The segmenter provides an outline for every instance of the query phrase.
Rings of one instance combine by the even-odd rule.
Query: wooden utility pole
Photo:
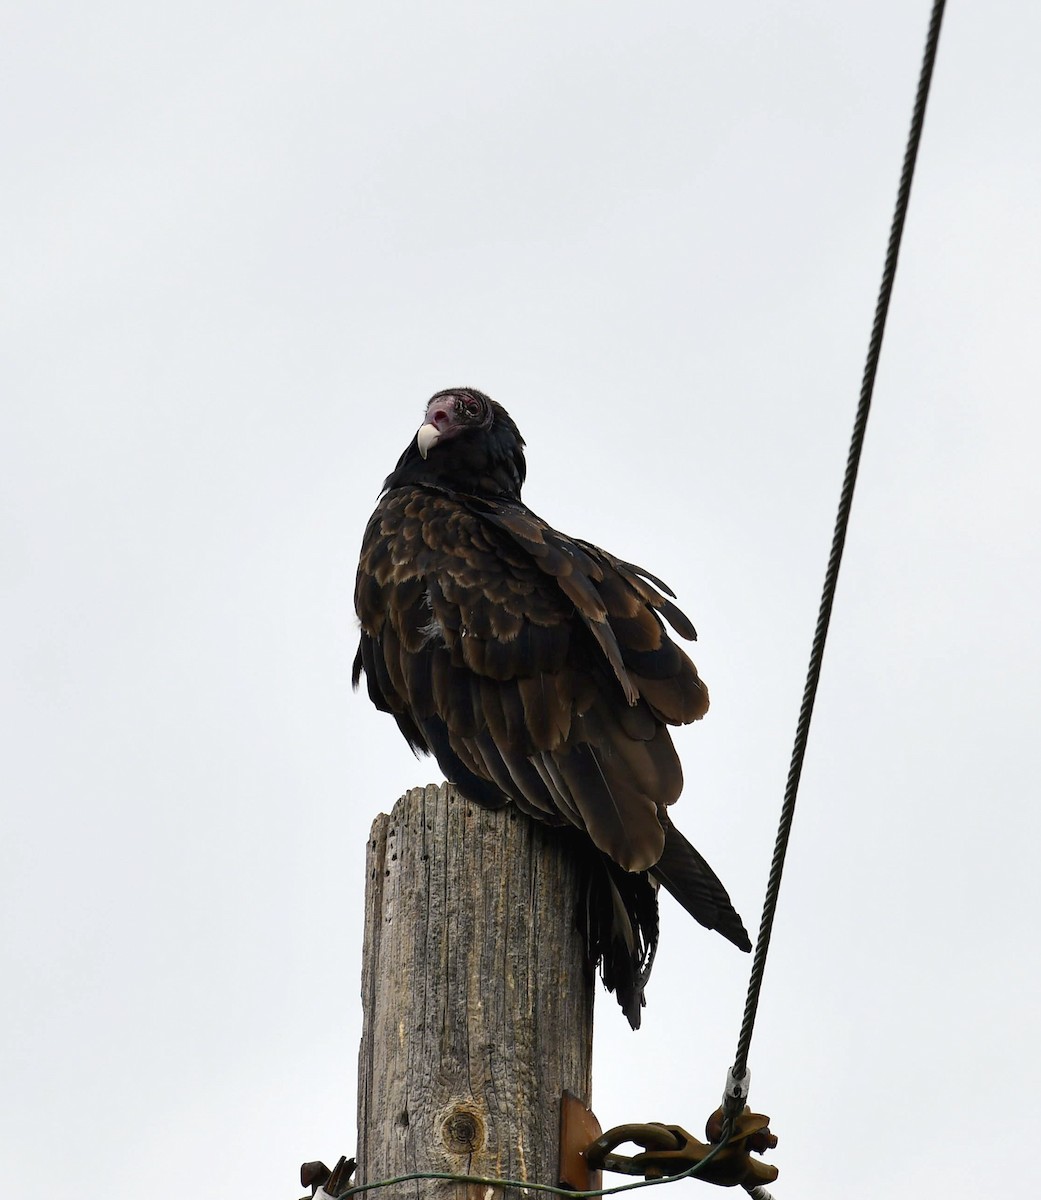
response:
[[[357,1183],[369,1183],[423,1170],[557,1184],[560,1100],[565,1088],[589,1105],[591,1087],[592,983],[576,918],[580,898],[578,871],[554,834],[510,810],[488,811],[469,803],[449,786],[413,789],[374,822],[368,847],[363,980],[364,1025],[359,1059]],[[453,1200],[518,1200],[521,1191],[424,1180],[369,1193],[376,1200],[440,1197]]]

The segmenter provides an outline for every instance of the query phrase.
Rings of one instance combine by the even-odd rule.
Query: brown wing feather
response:
[[[461,763],[538,817],[569,821],[588,833],[598,848],[627,870],[645,870],[660,858],[665,842],[659,811],[676,799],[681,783],[679,764],[664,724],[696,720],[707,709],[707,692],[691,662],[667,636],[658,610],[668,602],[632,568],[591,545],[567,539],[520,505],[461,499],[421,489],[401,489],[385,495],[367,528],[355,596],[364,638],[370,639],[382,706],[410,715],[439,759],[446,747]],[[441,762],[451,778],[454,763]]]

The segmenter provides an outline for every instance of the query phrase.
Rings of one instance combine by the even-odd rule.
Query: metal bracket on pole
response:
[[[601,1126],[592,1110],[570,1091],[565,1090],[561,1098],[560,1115],[560,1136],[559,1181],[561,1185],[575,1191],[594,1191],[602,1188],[602,1171],[591,1166],[587,1158],[587,1150],[601,1135]]]

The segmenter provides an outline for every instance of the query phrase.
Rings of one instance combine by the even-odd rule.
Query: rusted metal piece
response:
[[[338,1198],[347,1190],[357,1165],[355,1159],[341,1156],[332,1171],[321,1161],[306,1162],[300,1166],[300,1185],[311,1188],[312,1198],[320,1191],[327,1197]]]
[[[585,1149],[585,1157],[590,1166],[604,1171],[657,1178],[662,1174],[678,1173],[693,1164],[694,1160],[665,1172],[657,1171],[650,1164],[650,1156],[660,1154],[676,1154],[687,1144],[680,1128],[657,1123],[638,1124],[633,1123],[614,1127],[603,1134]],[[629,1155],[616,1153],[617,1147],[632,1142],[645,1148],[643,1154]]]
[[[587,1148],[585,1158],[591,1168],[654,1179],[679,1174],[704,1161],[715,1148],[711,1142],[703,1143],[680,1126],[651,1123],[618,1126],[606,1132]],[[775,1181],[779,1173],[777,1167],[750,1158],[750,1151],[761,1153],[776,1146],[778,1138],[769,1131],[769,1118],[761,1114],[752,1114],[747,1107],[735,1119],[733,1129],[724,1148],[697,1174],[697,1178],[722,1186],[743,1186],[749,1188]],[[706,1128],[706,1137],[721,1137],[723,1126],[723,1113],[721,1109],[712,1114]],[[617,1147],[630,1142],[643,1147],[642,1152],[632,1155],[618,1154]]]
[[[752,1114],[746,1105],[741,1114],[735,1118],[734,1130],[730,1139],[731,1144],[737,1137],[743,1139],[748,1150],[761,1154],[776,1147],[779,1139],[769,1130],[769,1118],[761,1114]],[[724,1109],[721,1107],[712,1114],[706,1123],[705,1134],[710,1141],[717,1142],[723,1133],[724,1117]]]
[[[587,1147],[601,1136],[601,1126],[591,1109],[569,1090],[565,1090],[561,1096],[560,1125],[559,1181],[561,1186],[577,1191],[599,1190],[602,1186],[602,1171],[591,1167],[586,1157]]]
[[[331,1173],[328,1167],[322,1161],[315,1161],[302,1163],[300,1170],[300,1181],[302,1186],[312,1188],[312,1197],[318,1188],[329,1179]]]

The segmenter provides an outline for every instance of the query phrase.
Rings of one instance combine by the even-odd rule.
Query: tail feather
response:
[[[649,871],[700,924],[719,933],[743,951],[751,951],[751,942],[740,917],[733,907],[726,889],[706,861],[666,817],[663,821],[666,831],[665,848],[659,861]]]
[[[584,907],[579,919],[584,929],[591,970],[598,967],[606,989],[614,994],[633,1030],[640,1027],[647,983],[659,941],[657,886],[661,883],[699,923],[719,933],[745,952],[751,950],[751,941],[720,880],[697,851],[666,817],[662,822],[666,831],[665,849],[659,862],[647,872],[627,872],[596,848],[588,838],[573,834],[575,851],[585,871]]]
[[[599,967],[605,989],[613,992],[632,1028],[638,1030],[645,1001],[644,989],[651,970],[658,942],[657,886],[645,872],[627,872],[601,853],[588,840],[582,838],[586,878],[583,920],[591,970]]]

